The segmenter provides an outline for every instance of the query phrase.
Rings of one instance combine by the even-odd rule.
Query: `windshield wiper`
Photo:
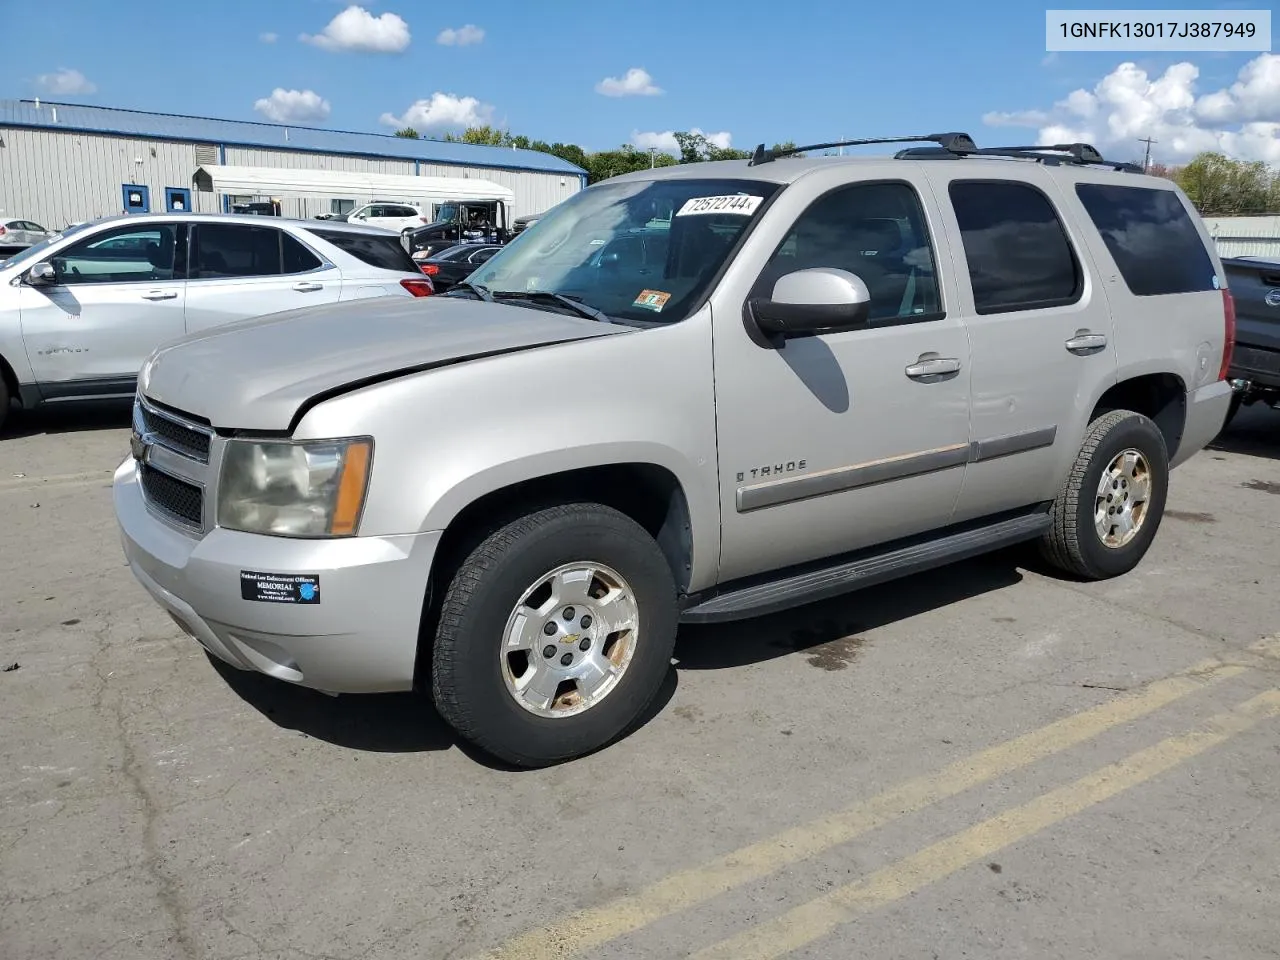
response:
[[[480,300],[490,303],[494,302],[494,295],[484,286],[463,281],[452,285],[446,296],[457,290],[461,290],[473,293]]]
[[[491,294],[494,299],[530,300],[534,302],[553,303],[571,310],[580,316],[600,322],[609,323],[613,322],[609,316],[597,309],[581,302],[577,299],[549,291],[496,291]]]

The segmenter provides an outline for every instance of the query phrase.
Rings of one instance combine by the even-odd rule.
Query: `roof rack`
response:
[[[753,166],[769,162],[781,157],[810,151],[848,146],[916,142],[925,142],[937,144],[941,150],[956,155],[977,151],[976,144],[968,134],[959,132],[952,132],[918,136],[855,139],[795,147],[783,150],[770,150],[762,143],[757,146],[748,165]]]
[[[1016,146],[966,149],[946,148],[916,148],[899,151],[894,157],[900,159],[958,159],[968,156],[993,156],[1035,160],[1048,165],[1057,165],[1064,162],[1084,166],[1107,166],[1118,172],[1144,173],[1142,167],[1136,164],[1105,159],[1095,147],[1086,143],[1070,143],[1065,144]]]

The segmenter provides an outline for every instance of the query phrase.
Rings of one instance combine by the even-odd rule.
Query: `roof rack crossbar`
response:
[[[918,136],[855,139],[794,147],[783,150],[770,150],[762,143],[757,146],[749,163],[752,166],[770,162],[780,157],[811,151],[849,146],[917,142],[927,142],[936,144],[944,150],[956,153],[971,152],[977,149],[973,140],[967,133],[951,132]]]

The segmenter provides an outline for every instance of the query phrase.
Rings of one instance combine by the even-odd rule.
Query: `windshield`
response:
[[[435,222],[456,222],[458,218],[458,206],[454,204],[441,204],[436,207]]]
[[[687,317],[741,235],[759,214],[762,204],[780,188],[777,184],[756,181],[671,178],[596,185],[568,199],[543,216],[470,276],[469,281],[493,292],[549,292],[569,297],[617,319],[674,323]]]
[[[83,223],[67,228],[63,231],[22,250],[7,259],[0,259],[0,269],[7,269],[37,260],[45,253],[50,246],[86,228],[91,224]]]

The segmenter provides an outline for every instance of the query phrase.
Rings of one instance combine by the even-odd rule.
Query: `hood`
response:
[[[557,343],[630,332],[635,330],[528,307],[440,297],[420,298],[383,297],[304,308],[219,326],[170,342],[157,349],[139,374],[140,390],[151,400],[205,419],[218,428],[282,431],[290,428],[297,410],[316,396],[443,365]]]

